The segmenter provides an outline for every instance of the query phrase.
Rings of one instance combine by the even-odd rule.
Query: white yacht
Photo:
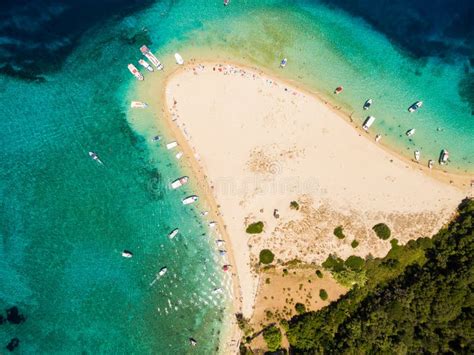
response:
[[[145,79],[144,78],[143,76],[133,64],[128,64],[128,68],[129,70],[135,78],[141,81]]]
[[[175,56],[176,63],[179,65],[183,65],[184,63],[184,61],[182,57],[179,53],[175,53],[174,57]]]
[[[183,199],[182,200],[183,205],[186,205],[191,204],[197,201],[198,200],[198,196],[194,195],[190,195],[192,196],[189,196]]]
[[[363,108],[364,110],[368,110],[372,104],[373,102],[373,100],[372,99],[368,99],[364,104]]]
[[[162,64],[151,52],[149,48],[145,45],[143,45],[140,49],[141,53],[158,69],[156,70],[163,70],[163,68],[164,68]]]
[[[149,63],[142,59],[138,60],[138,63],[143,67],[150,72],[153,72],[154,70],[153,68]]]
[[[175,180],[171,183],[171,187],[172,189],[176,189],[184,185],[188,182],[189,178],[188,176],[183,176]]]
[[[368,130],[373,123],[375,122],[376,118],[373,116],[368,116],[364,122],[362,127],[365,131],[369,131]]]
[[[125,250],[122,253],[122,257],[127,258],[131,258],[133,257],[133,253],[131,251]]]
[[[422,107],[423,103],[422,101],[417,101],[411,105],[408,109],[409,112],[413,112],[417,110]]]
[[[159,272],[158,274],[159,276],[163,276],[165,275],[167,271],[167,267],[162,267]]]
[[[169,233],[168,238],[171,239],[172,239],[179,233],[179,229],[177,228],[175,229]]]
[[[133,108],[138,108],[143,109],[148,107],[148,105],[146,103],[138,101],[131,101],[130,107]]]

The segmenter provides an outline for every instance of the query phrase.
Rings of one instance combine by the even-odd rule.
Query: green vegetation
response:
[[[320,290],[319,295],[321,299],[321,300],[325,301],[323,300],[327,300],[328,296],[327,292],[325,291],[327,290],[321,289]]]
[[[243,333],[247,336],[253,332],[253,330],[249,323],[249,322],[246,318],[245,319],[241,313],[236,313],[238,314],[235,314],[239,328],[243,331]]]
[[[263,337],[267,345],[268,349],[268,351],[273,352],[279,349],[280,347],[281,342],[282,338],[281,332],[279,328],[273,324],[263,330]]]
[[[352,248],[356,248],[359,244],[360,243],[356,240],[353,240],[351,244]]]
[[[335,280],[346,287],[350,287],[356,284],[360,286],[364,285],[366,281],[366,271],[364,267],[365,263],[364,259],[356,256],[351,256],[345,261],[335,255],[329,255],[325,262],[323,262],[322,266],[329,271],[330,271]]]
[[[301,314],[306,312],[306,308],[304,304],[300,303],[296,303],[295,305],[295,309],[298,314]]]
[[[323,274],[320,270],[316,270],[316,274],[318,277],[319,278],[323,278]]]
[[[291,201],[290,204],[290,208],[292,209],[299,210],[300,207],[297,201]]]
[[[378,223],[380,224],[377,224],[372,228],[376,234],[380,239],[386,240],[390,238],[391,234],[391,232],[389,228],[386,224],[382,223]]]
[[[269,264],[273,262],[274,258],[274,254],[268,249],[264,249],[260,251],[259,257],[260,263],[265,264]]]
[[[246,233],[253,234],[258,234],[262,232],[263,231],[264,223],[261,221],[250,224],[246,229]]]
[[[339,239],[344,239],[345,237],[344,233],[343,232],[343,228],[341,224],[340,226],[336,227],[333,232],[335,236]]]
[[[474,264],[474,200],[466,200],[459,206],[459,215],[448,227],[441,230],[431,239],[421,238],[400,247],[396,241],[392,243],[392,248],[384,258],[368,258],[362,267],[366,274],[367,279],[364,287],[354,286],[351,291],[320,311],[307,313],[293,317],[289,322],[289,330],[287,334],[292,353],[325,354],[395,354],[438,353],[465,354],[474,353],[474,318],[473,314]],[[343,263],[340,259],[333,257],[325,264],[330,264],[332,268],[361,268],[359,259],[350,258]]]

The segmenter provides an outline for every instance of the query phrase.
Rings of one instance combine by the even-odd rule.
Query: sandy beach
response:
[[[319,266],[332,253],[346,259],[349,255],[368,256],[384,256],[390,248],[390,242],[379,239],[372,230],[373,225],[384,221],[391,228],[392,236],[402,243],[423,236],[431,236],[452,216],[458,204],[469,192],[465,189],[467,177],[431,171],[388,150],[373,141],[374,131],[371,136],[351,124],[349,119],[316,96],[257,70],[229,64],[194,62],[176,70],[167,79],[163,96],[167,106],[163,110],[172,132],[189,160],[221,233],[227,243],[234,282],[234,310],[251,319],[254,310],[259,281],[258,256],[261,249],[268,248],[274,253],[277,263],[296,259]],[[257,221],[264,222],[264,233],[252,235],[245,233],[246,225]],[[338,225],[344,226],[345,240],[337,239],[332,232]],[[237,346],[240,333],[233,323],[232,347]],[[289,207],[292,200],[298,202],[299,210]],[[350,245],[355,239],[359,244],[356,249]]]

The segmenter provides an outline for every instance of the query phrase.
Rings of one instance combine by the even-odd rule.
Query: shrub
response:
[[[279,349],[282,337],[280,329],[274,325],[272,325],[263,330],[263,337],[267,345],[269,352],[273,352]]]
[[[258,234],[262,232],[263,230],[264,225],[262,221],[261,221],[250,224],[246,229],[246,232],[250,234]]]
[[[340,226],[336,227],[333,232],[335,236],[339,239],[344,239],[345,237],[344,233],[343,232],[343,228],[341,224]]]
[[[280,321],[280,325],[282,329],[286,332],[287,332],[289,328],[289,324],[287,320],[285,319],[281,319]]]
[[[372,228],[378,237],[383,240],[386,240],[390,238],[391,232],[389,228],[386,224],[382,223],[379,223]]]
[[[321,299],[321,300],[325,301],[323,300],[327,300],[328,296],[327,292],[323,289],[320,289],[319,295]]]
[[[320,278],[324,277],[323,276],[323,273],[319,270],[316,270],[316,275]]]
[[[360,257],[352,255],[345,261],[345,265],[350,269],[354,271],[361,271],[365,264],[365,260]]]
[[[352,248],[356,248],[359,244],[360,243],[356,240],[353,240],[351,244]]]
[[[273,262],[274,258],[274,254],[268,249],[264,249],[260,251],[259,257],[260,263],[265,264],[269,264]]]
[[[301,314],[306,312],[306,309],[304,304],[300,303],[296,303],[295,305],[295,309],[298,314]]]
[[[335,255],[330,254],[326,260],[322,264],[323,267],[328,270],[335,272],[339,272],[344,270],[345,269],[344,265],[344,261],[340,258],[339,258]]]
[[[291,201],[290,204],[290,208],[292,209],[299,210],[300,207],[297,201]]]

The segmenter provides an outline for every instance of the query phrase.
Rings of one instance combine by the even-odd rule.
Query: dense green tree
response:
[[[275,325],[274,324],[269,326],[263,330],[263,337],[267,345],[269,352],[273,352],[279,349],[280,347],[282,337],[280,329]]]
[[[355,285],[349,293],[317,312],[311,312],[296,316],[289,322],[290,329],[287,333],[292,353],[319,354],[336,354],[451,353],[474,354],[474,295],[474,201],[466,200],[460,205],[458,217],[431,239],[422,238],[400,247],[396,242],[392,243],[392,249],[384,259],[367,259],[364,268],[367,275],[367,281],[364,287]],[[342,262],[334,258],[328,263],[338,266]]]

